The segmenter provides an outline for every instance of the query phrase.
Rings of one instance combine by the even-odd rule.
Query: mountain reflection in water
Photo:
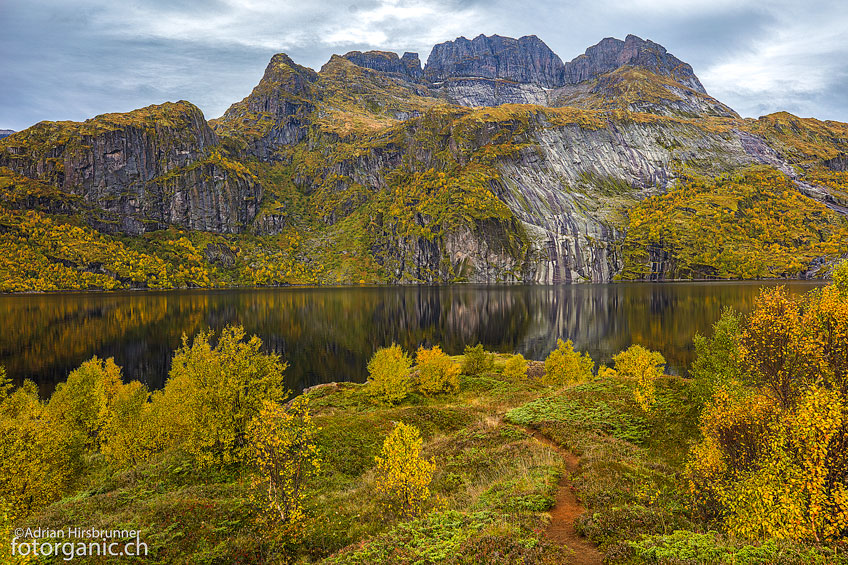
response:
[[[646,283],[539,286],[361,287],[114,293],[76,293],[0,296],[0,362],[18,383],[25,377],[35,380],[46,395],[74,368],[91,356],[114,357],[128,379],[138,379],[154,388],[161,387],[167,375],[173,350],[179,347],[183,333],[190,336],[204,328],[220,329],[227,324],[242,324],[249,334],[259,334],[266,350],[279,354],[288,362],[287,379],[293,391],[328,381],[366,379],[366,362],[377,348],[395,342],[412,352],[420,345],[440,344],[449,354],[461,353],[464,346],[481,342],[490,350],[522,353],[526,358],[542,360],[555,345],[557,337],[573,339],[576,349],[588,351],[597,362],[609,362],[612,355],[636,342],[664,353],[670,372],[684,375],[693,358],[692,339],[696,332],[707,334],[725,305],[750,312],[760,287],[778,282]],[[795,281],[785,283],[795,294],[814,288],[818,283]]]

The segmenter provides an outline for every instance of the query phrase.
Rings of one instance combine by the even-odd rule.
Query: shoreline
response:
[[[394,284],[390,283],[372,283],[362,284],[358,283],[310,284],[287,284],[263,286],[184,287],[172,288],[150,288],[102,289],[76,289],[41,291],[0,292],[0,297],[25,296],[44,296],[64,294],[99,294],[144,293],[191,292],[234,291],[242,290],[251,291],[290,289],[342,289],[361,288],[365,289],[388,288],[436,288],[459,287],[500,287],[507,288],[514,287],[551,288],[607,285],[622,286],[638,284],[662,285],[667,284],[706,283],[745,283],[774,282],[827,284],[832,280],[828,278],[776,278],[744,279],[740,278],[730,279],[675,279],[653,280],[583,281],[558,283],[498,282],[413,283]]]

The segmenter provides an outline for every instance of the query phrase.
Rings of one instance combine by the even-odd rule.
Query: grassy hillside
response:
[[[450,358],[435,350],[419,350],[413,371],[408,360],[396,372],[385,349],[369,363],[370,382],[321,384],[286,404],[281,382],[285,366],[237,328],[225,329],[214,348],[202,333],[177,351],[165,389],[150,394],[137,383],[122,383],[118,366],[94,359],[72,373],[48,401],[40,401],[31,383],[12,393],[0,371],[0,493],[6,512],[0,536],[11,536],[11,526],[56,529],[79,522],[98,529],[140,529],[152,563],[595,563],[585,548],[602,552],[606,563],[848,564],[840,528],[843,464],[838,447],[846,433],[843,393],[847,265],[840,268],[835,285],[794,300],[781,289],[764,290],[750,317],[725,312],[712,337],[697,337],[693,379],[662,376],[663,357],[635,346],[614,357],[615,368],[597,368],[561,341],[544,363],[467,347],[465,355]],[[404,510],[384,487],[392,475],[382,467],[389,439],[404,426],[421,435],[412,460],[426,463],[419,501]],[[255,438],[270,409],[283,415],[272,435],[285,446],[283,462],[315,457],[315,468],[293,483],[273,483],[296,466],[269,476]],[[791,492],[740,508],[737,494],[722,499],[720,489],[744,488],[753,479],[767,492],[790,488]],[[779,334],[804,364],[791,364],[759,340],[763,332]],[[279,513],[269,503],[289,495],[269,494],[267,480],[291,494],[296,514]],[[796,511],[797,526],[773,522],[770,517]],[[433,388],[437,374],[459,376],[454,385]],[[799,488],[792,487],[792,469],[806,468]],[[405,462],[396,480],[413,481]],[[832,455],[810,459],[817,445]],[[781,388],[772,386],[772,378],[789,379]],[[826,488],[809,481],[821,475]],[[773,464],[789,473],[775,475]],[[815,376],[803,367],[820,367]]]

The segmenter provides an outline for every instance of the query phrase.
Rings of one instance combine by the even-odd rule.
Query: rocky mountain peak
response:
[[[274,55],[267,66],[260,82],[260,87],[264,83],[266,87],[272,86],[277,89],[281,89],[293,94],[302,95],[308,92],[308,88],[309,84],[316,81],[318,77],[317,73],[312,69],[296,64],[286,53],[279,53]]]
[[[668,52],[663,46],[630,34],[623,41],[615,38],[605,38],[595,45],[588,48],[584,53],[564,65],[564,84],[575,84],[585,81],[627,65],[645,68],[659,75],[669,77],[683,85],[701,93],[707,93],[689,64],[683,62]]]
[[[423,73],[420,61],[417,53],[405,52],[402,57],[398,57],[397,53],[385,51],[373,50],[368,52],[352,51],[347,53],[342,57],[361,67],[402,76],[415,81],[419,80],[423,77]]]
[[[521,83],[531,83],[552,88],[562,83],[563,62],[544,42],[534,35],[526,36],[516,39],[497,35],[487,36],[481,34],[472,40],[463,37],[436,45],[433,49],[424,68],[424,77],[431,82],[441,82],[449,78],[473,78],[504,79]]]
[[[15,131],[10,129],[0,129],[0,139],[1,139],[15,133]]]

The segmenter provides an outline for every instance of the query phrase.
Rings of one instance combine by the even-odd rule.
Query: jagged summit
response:
[[[405,52],[401,58],[396,53],[376,50],[366,52],[352,51],[347,53],[342,57],[361,67],[368,68],[374,70],[395,74],[414,80],[419,80],[424,76],[418,54],[411,52]]]
[[[696,76],[691,66],[667,52],[666,48],[649,40],[644,40],[629,33],[624,41],[611,37],[603,39],[597,44],[588,48],[585,53],[566,63],[563,77],[565,84],[577,84],[627,65],[644,68],[659,75],[669,77],[683,85],[704,94],[707,92]]]
[[[571,105],[586,108],[623,108],[634,111],[672,115],[708,115],[734,117],[737,113],[709,96],[690,65],[671,54],[661,45],[631,34],[623,40],[609,37],[590,47],[581,55],[566,63],[537,36],[529,35],[517,39],[498,35],[481,35],[470,40],[462,37],[435,45],[422,71],[417,54],[407,52],[402,57],[387,51],[349,52],[342,57],[360,67],[375,70],[400,79],[417,83],[429,89],[431,95],[461,106],[475,107],[517,103],[551,106]]]
[[[424,70],[424,75],[430,82],[440,82],[450,78],[471,78],[504,79],[522,83],[536,84],[544,87],[553,88],[562,84],[563,62],[544,42],[535,35],[525,36],[518,39],[496,35],[488,36],[480,35],[471,40],[462,37],[436,45],[431,52]]]

